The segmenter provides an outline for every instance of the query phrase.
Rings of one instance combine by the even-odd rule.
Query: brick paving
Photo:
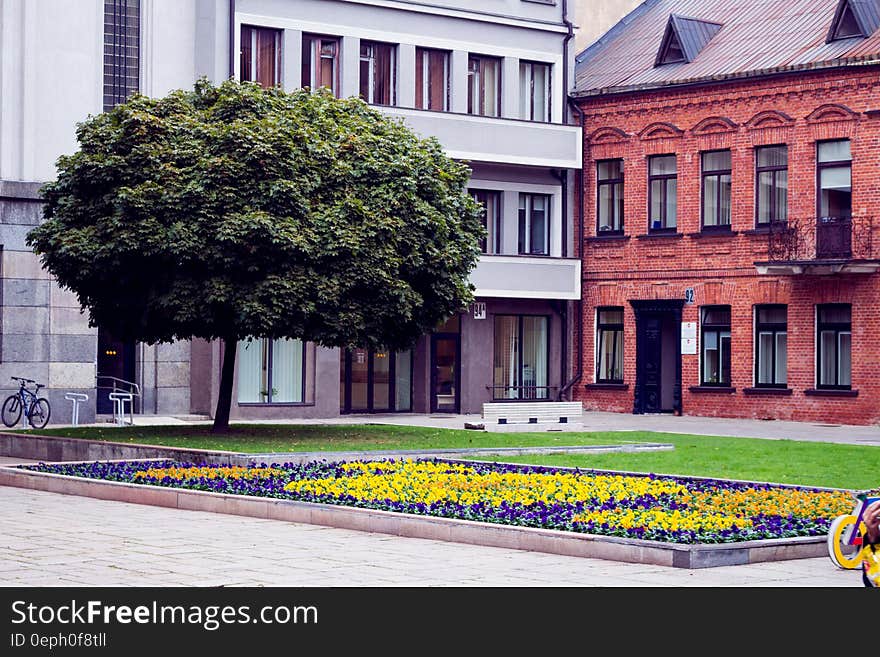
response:
[[[688,570],[390,536],[316,526],[128,504],[0,486],[0,586],[492,586],[515,587],[548,586],[605,587],[861,587],[859,573],[836,569],[827,557],[695,570]]]

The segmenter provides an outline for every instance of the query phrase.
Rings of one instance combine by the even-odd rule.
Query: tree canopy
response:
[[[250,337],[298,338],[324,346],[404,349],[472,299],[468,277],[480,254],[479,240],[484,236],[479,207],[466,191],[470,168],[446,156],[436,138],[421,139],[398,120],[389,118],[357,98],[337,99],[325,91],[264,89],[255,83],[228,81],[216,86],[203,79],[190,91],[177,90],[158,100],[139,95],[109,111],[78,124],[79,151],[59,158],[57,179],[43,186],[45,221],[29,233],[28,242],[60,285],[74,292],[93,326],[101,326],[119,338],[154,343],[197,337],[229,343]],[[231,367],[220,388],[231,388]]]

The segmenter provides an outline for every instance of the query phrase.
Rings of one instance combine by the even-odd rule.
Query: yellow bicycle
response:
[[[863,551],[863,538],[865,531],[865,526],[862,520],[866,507],[879,499],[877,491],[865,491],[853,495],[857,500],[852,513],[839,516],[832,521],[827,538],[827,545],[830,558],[835,565],[842,569],[856,569],[860,567],[864,558]]]

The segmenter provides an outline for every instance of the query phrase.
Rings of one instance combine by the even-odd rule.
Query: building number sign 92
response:
[[[694,288],[686,288],[684,293],[685,303],[688,304],[693,304],[695,299]]]

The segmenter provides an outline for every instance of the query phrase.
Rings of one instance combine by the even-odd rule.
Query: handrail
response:
[[[102,375],[98,374],[96,377],[96,390],[104,389],[113,391],[113,393],[120,392],[130,393],[139,400],[139,404],[143,399],[140,390],[140,386],[136,383],[112,376],[108,375]],[[112,386],[108,385],[98,385],[103,378],[112,382]],[[116,384],[127,385],[129,389],[122,388]],[[132,407],[134,406],[134,402],[132,402]]]

